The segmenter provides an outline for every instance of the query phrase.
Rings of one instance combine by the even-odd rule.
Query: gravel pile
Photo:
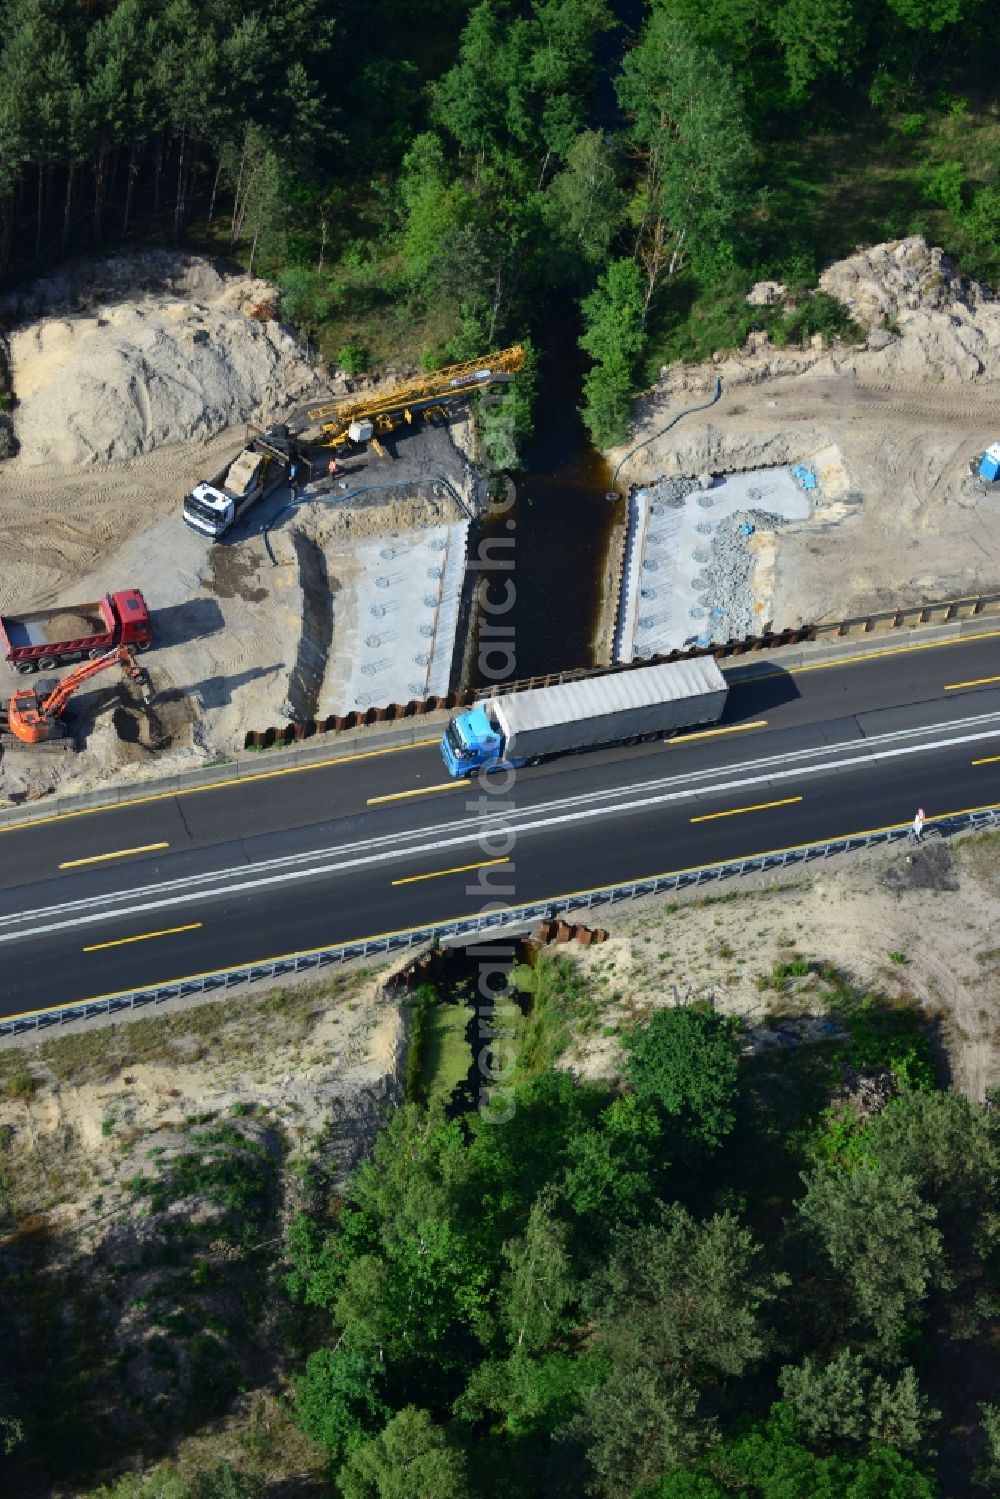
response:
[[[667,510],[679,510],[684,508],[686,497],[699,488],[699,482],[693,479],[676,477],[662,479],[649,489],[652,516],[662,515]]]
[[[707,612],[703,630],[716,643],[757,633],[761,625],[755,610],[755,600],[751,585],[753,558],[750,549],[750,537],[743,528],[773,529],[786,524],[782,516],[763,510],[735,512],[720,522],[712,542],[711,560],[694,581],[703,589],[699,597]]]

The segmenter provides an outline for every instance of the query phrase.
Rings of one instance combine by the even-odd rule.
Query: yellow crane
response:
[[[320,424],[324,435],[323,446],[335,447],[355,441],[370,440],[379,452],[378,437],[386,434],[403,422],[411,423],[418,414],[430,419],[436,414],[446,414],[450,406],[491,385],[509,383],[524,365],[524,350],[520,345],[443,368],[397,385],[314,407],[308,410],[309,422]]]

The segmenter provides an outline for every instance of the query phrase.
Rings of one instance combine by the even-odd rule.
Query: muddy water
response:
[[[600,612],[602,584],[614,510],[607,497],[611,477],[600,454],[593,449],[575,407],[580,385],[567,379],[550,381],[537,403],[535,435],[524,448],[525,470],[516,477],[517,502],[510,514],[488,526],[486,534],[506,535],[506,520],[513,516],[515,604],[506,618],[513,623],[517,678],[593,664],[593,642]]]

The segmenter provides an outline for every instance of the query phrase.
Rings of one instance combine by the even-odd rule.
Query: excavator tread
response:
[[[5,753],[9,751],[21,751],[35,756],[40,752],[73,753],[77,752],[78,747],[74,738],[70,735],[63,737],[52,738],[33,744],[24,742],[12,733],[4,731],[0,733],[0,747]]]

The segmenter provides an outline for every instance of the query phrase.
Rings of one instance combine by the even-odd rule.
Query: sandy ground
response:
[[[583,949],[570,944],[564,948],[601,988],[609,1001],[602,1015],[608,1031],[646,1008],[702,1000],[727,1013],[748,1017],[756,1045],[792,1045],[807,1039],[824,1007],[813,975],[790,980],[781,992],[759,986],[776,962],[798,958],[837,969],[859,990],[896,998],[911,996],[940,1021],[954,1085],[978,1100],[1000,1080],[1000,834],[974,834],[947,843],[931,834],[919,850],[896,847],[844,854],[823,863],[727,882],[700,892],[650,898],[596,914],[593,922],[611,931],[609,944]],[[613,1034],[593,1036],[581,1043],[572,1065],[592,1076],[613,1072],[619,1046]]]
[[[220,414],[240,412],[261,398],[273,404],[258,415],[274,418],[314,374],[273,330],[244,315],[269,289],[264,282],[222,277],[204,262],[150,252],[137,265],[100,262],[72,277],[41,283],[21,307],[49,314],[15,332],[15,378],[23,404],[15,412],[25,451],[0,466],[0,612],[88,601],[121,587],[141,587],[153,614],[155,648],[145,659],[156,698],[146,713],[129,687],[109,674],[75,700],[72,715],[81,752],[7,751],[0,762],[0,802],[169,773],[242,748],[246,731],[355,704],[334,702],[335,693],[298,691],[304,649],[311,649],[309,601],[296,536],[329,553],[327,572],[337,577],[341,622],[352,616],[353,557],[359,545],[373,537],[410,535],[417,527],[464,521],[465,513],[437,481],[443,477],[468,502],[476,477],[460,451],[469,444],[468,422],[402,433],[387,442],[388,459],[362,454],[342,463],[337,485],[326,480],[323,450],[316,453],[320,481],[306,492],[336,499],[284,513],[290,493],[281,487],[215,548],[182,526],[182,497],[199,480],[212,476],[242,448],[246,427],[234,424],[206,439]],[[124,431],[116,403],[134,374],[153,367],[165,383],[156,421],[122,439],[132,458],[92,460],[104,434]],[[186,327],[192,318],[242,347],[244,363],[224,381],[213,376],[218,348],[148,331],[157,320]],[[343,650],[336,631],[312,666],[321,686],[330,651]],[[24,682],[0,661],[0,697]],[[58,431],[71,428],[86,438],[85,448],[59,446]],[[150,334],[142,348],[123,349],[123,329]],[[262,531],[273,520],[276,567],[267,556]],[[115,395],[109,404],[95,396],[92,376]],[[37,461],[46,431],[53,435],[44,466]],[[45,415],[44,401],[60,406],[66,421]],[[343,488],[372,491],[343,505]],[[421,637],[409,654],[427,648]]]
[[[225,997],[220,1004],[182,1006],[169,1015],[137,1015],[133,1021],[89,1028],[4,1048],[4,1074],[24,1063],[34,1083],[30,1096],[0,1098],[0,1130],[11,1131],[17,1171],[8,1177],[12,1195],[25,1207],[50,1214],[53,1228],[88,1245],[129,1198],[127,1182],[154,1134],[164,1135],[197,1114],[263,1113],[286,1133],[293,1156],[306,1148],[324,1126],[336,1121],[344,1134],[337,1151],[345,1173],[369,1147],[384,1105],[399,1100],[406,1041],[404,1014],[386,994],[386,975],[354,970],[332,982],[281,983]],[[93,1199],[98,1176],[104,1193],[96,1208]]]
[[[823,283],[870,330],[863,345],[825,347],[820,337],[807,349],[774,349],[763,334],[753,334],[745,349],[696,366],[673,365],[637,407],[630,442],[609,456],[614,465],[638,443],[647,443],[622,465],[621,485],[647,484],[662,475],[716,473],[801,461],[813,466],[820,480],[819,502],[810,521],[782,528],[767,578],[755,577],[755,593],[768,592],[771,607],[764,610],[777,628],[995,589],[1000,581],[1000,491],[968,476],[968,464],[1000,436],[1000,307],[989,290],[963,280],[945,258],[916,239],[863,252],[824,273]],[[710,400],[721,377],[722,399],[661,432],[672,417]]]
[[[687,418],[670,433],[654,441],[622,470],[625,483],[650,482],[663,473],[692,473],[801,461],[817,466],[832,454],[840,483],[821,494],[812,520],[781,529],[770,613],[777,628],[993,589],[1000,581],[1000,498],[966,473],[969,461],[998,437],[1000,381],[963,391],[934,384],[894,384],[887,390],[875,389],[846,374],[822,378],[794,375],[734,388],[724,380],[722,399],[708,411]],[[653,396],[643,405],[635,433],[654,432],[689,401]],[[704,392],[710,394],[715,375],[705,370]]]
[[[340,638],[357,612],[353,596],[363,578],[353,559],[372,537],[410,537],[417,529],[465,519],[448,492],[415,482],[404,491],[382,491],[359,510],[310,504],[278,519],[290,496],[284,486],[252,514],[253,530],[212,548],[181,524],[179,510],[184,487],[172,485],[152,509],[161,516],[103,554],[97,567],[81,533],[79,556],[86,550],[91,566],[70,584],[69,573],[28,600],[32,607],[64,598],[69,587],[83,601],[123,585],[141,587],[153,616],[155,648],[142,658],[155,694],[148,711],[143,710],[131,688],[110,675],[75,699],[72,711],[81,753],[8,751],[0,762],[0,799],[17,800],[55,788],[65,792],[88,790],[113,778],[132,781],[190,768],[216,755],[242,750],[245,732],[322,711],[347,711],[355,704],[334,702],[335,693],[321,690],[328,671],[335,687]],[[296,539],[307,532],[338,586],[332,637],[313,650],[308,571],[304,573]],[[436,471],[450,457],[453,478],[461,479],[461,462],[445,431],[413,435],[406,464],[392,471],[402,478],[420,473],[429,457]],[[0,662],[0,695],[5,697],[25,681]],[[279,521],[271,535],[276,565],[268,558],[260,526],[269,517]],[[357,459],[348,477],[351,485],[366,482],[371,459]],[[233,451],[235,432],[213,444],[216,456]],[[170,459],[167,449],[132,464],[132,468]],[[310,661],[312,687],[300,690],[303,659]],[[415,635],[413,651],[427,644]]]
[[[0,1209],[9,1377],[17,1389],[77,1400],[113,1415],[105,1435],[110,1459],[151,1464],[155,1457],[206,1451],[207,1466],[224,1454],[246,1466],[268,1465],[301,1476],[319,1468],[323,1455],[293,1428],[281,1355],[286,1343],[281,1302],[269,1289],[288,1269],[283,1246],[291,1219],[308,1194],[336,1193],[373,1144],[386,1110],[401,1103],[407,1037],[405,1012],[385,990],[390,969],[367,966],[202,1003],[13,1047],[0,1051],[0,1142],[4,1192]],[[276,1184],[275,1211],[255,1220],[253,1204],[226,1230],[224,1163],[245,1162],[248,1148],[257,1154],[263,1180]],[[192,1393],[208,1368],[227,1378],[234,1357],[243,1377],[231,1409],[220,1422]],[[37,1367],[36,1338],[50,1307],[68,1333],[49,1365]],[[13,1480],[18,1493],[72,1498],[80,1489],[26,1472]],[[169,1184],[157,1203],[139,1185],[157,1178]],[[264,1232],[250,1243],[239,1228],[256,1221]],[[310,1171],[318,1139],[323,1141],[319,1179]],[[194,1152],[202,1164],[197,1175],[184,1170]]]

